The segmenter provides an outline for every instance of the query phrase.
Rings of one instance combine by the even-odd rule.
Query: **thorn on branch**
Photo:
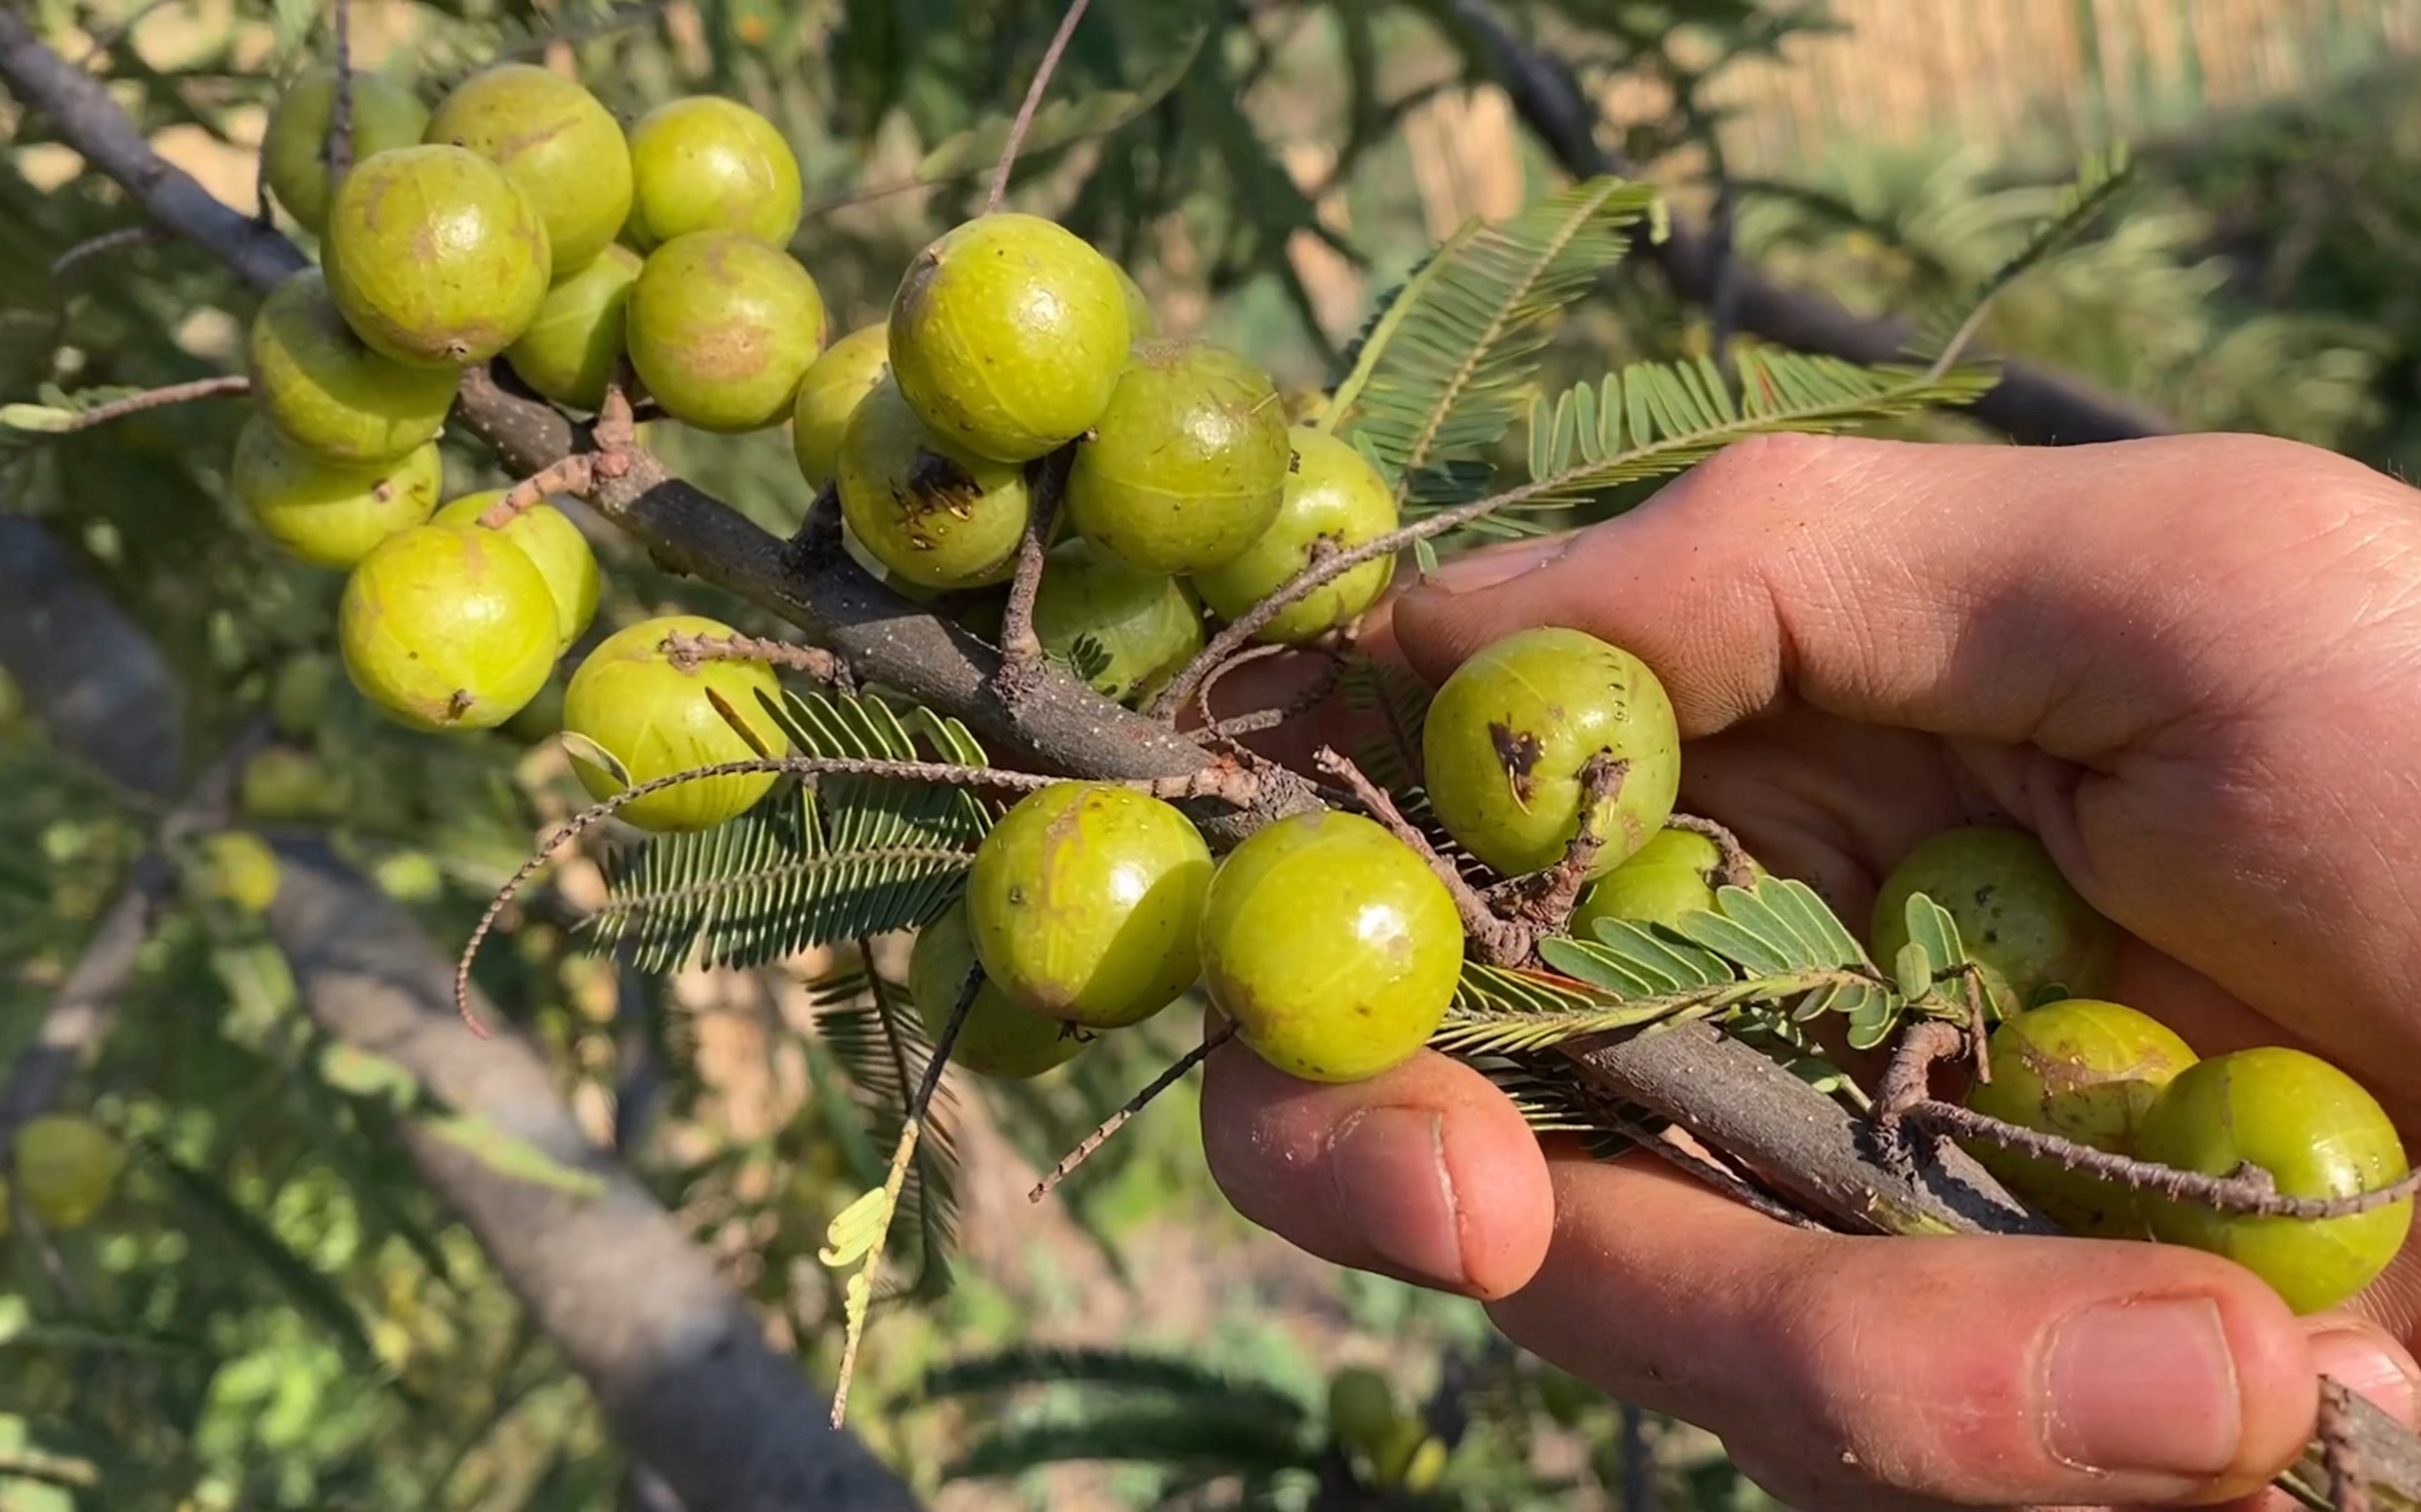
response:
[[[1534,932],[1523,924],[1499,916],[1448,859],[1441,855],[1418,828],[1405,819],[1385,790],[1371,781],[1351,759],[1324,745],[1314,756],[1319,769],[1341,781],[1354,800],[1376,820],[1425,860],[1447,888],[1462,922],[1469,945],[1480,959],[1494,965],[1519,965],[1529,959],[1535,942]]]
[[[1089,0],[1071,0],[1040,61],[1006,139],[987,201],[987,213],[997,212],[1003,206],[1014,164],[1050,82],[1066,51],[1074,31],[1088,8]]]
[[[1161,1094],[1235,1037],[1236,1027],[1231,1021],[1216,1031],[1169,1067],[1102,1122],[1062,1159],[1029,1192],[1030,1202],[1039,1203]]]
[[[855,691],[855,680],[845,661],[829,649],[745,635],[710,636],[674,631],[663,643],[672,665],[686,672],[711,661],[751,661],[799,672],[814,680],[850,692]]]

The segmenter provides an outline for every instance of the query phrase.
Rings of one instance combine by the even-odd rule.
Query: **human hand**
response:
[[[1851,922],[1864,922],[1882,872],[1929,834],[1995,815],[2033,829],[2081,892],[2131,933],[2115,996],[2167,1021],[2204,1054],[2266,1042],[2307,1047],[2366,1081],[2421,1153],[2421,493],[2330,454],[2261,438],[2205,436],[2049,451],[1776,437],[1735,446],[1630,515],[1578,534],[1470,554],[1382,609],[1365,644],[1437,681],[1480,646],[1536,623],[1582,628],[1642,655],[1668,686],[1687,737],[1683,806],[1726,820],[1773,871],[1807,880]],[[2410,1424],[2421,1404],[2421,1245],[2344,1311],[2299,1320],[2250,1272],[2192,1249],[2084,1239],[1842,1238],[1779,1225],[1637,1156],[1605,1164],[1539,1143],[1478,1073],[1431,1052],[1366,1084],[1317,1087],[1286,1079],[1234,1044],[1208,1063],[1203,1120],[1212,1171],[1238,1209],[1328,1259],[1481,1298],[1512,1338],[1622,1398],[1714,1429],[1748,1474],[1798,1508],[2204,1502],[2251,1491],[2295,1458],[2314,1427],[2319,1373],[2333,1375]]]

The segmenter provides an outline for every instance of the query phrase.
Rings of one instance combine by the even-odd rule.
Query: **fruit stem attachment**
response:
[[[322,155],[332,193],[337,180],[353,166],[353,106],[351,67],[351,0],[334,0],[333,46],[334,92],[327,132],[322,143]]]
[[[1631,764],[1601,749],[1585,762],[1577,774],[1582,790],[1579,823],[1561,858],[1553,866],[1527,876],[1512,879],[1491,891],[1487,897],[1492,910],[1542,929],[1565,928],[1605,842],[1599,826],[1599,810],[1619,793]]]
[[[1717,870],[1710,881],[1718,886],[1734,886],[1753,890],[1756,883],[1755,872],[1748,853],[1737,837],[1727,827],[1710,818],[1675,812],[1666,818],[1666,827],[1699,835],[1716,844],[1720,854]]]
[[[1041,59],[1007,136],[987,200],[987,213],[998,212],[1003,205],[1013,167],[1049,83],[1064,55],[1073,33],[1089,6],[1089,0],[1071,0]]]
[[[1034,609],[1057,514],[1074,460],[1076,443],[1070,443],[1043,458],[1036,470],[1027,522],[1020,542],[1018,563],[1005,609],[999,643],[1002,660],[993,676],[995,691],[1004,704],[1013,708],[1030,693],[1044,662],[1044,649],[1033,625]]]
[[[1454,901],[1468,942],[1480,960],[1492,965],[1513,966],[1526,962],[1532,954],[1536,935],[1527,926],[1500,916],[1449,859],[1440,854],[1422,832],[1404,818],[1385,790],[1375,784],[1348,757],[1324,745],[1313,756],[1318,768],[1343,782],[1353,799],[1374,818],[1424,860],[1445,885]]]
[[[749,661],[798,672],[809,678],[846,691],[854,691],[855,681],[845,661],[829,649],[745,635],[713,636],[675,631],[666,636],[662,645],[671,664],[683,672],[693,671],[703,662],[720,661]]]
[[[1195,1047],[1166,1068],[1108,1117],[1054,1165],[1029,1192],[1029,1201],[1039,1204],[1136,1115],[1165,1090],[1235,1037],[1237,1027],[1230,1021],[1207,1037]]]

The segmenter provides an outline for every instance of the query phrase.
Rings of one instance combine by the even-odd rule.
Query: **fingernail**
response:
[[[2073,1315],[2059,1326],[2045,1355],[2046,1442],[2053,1456],[2078,1469],[2172,1479],[2173,1485],[2130,1487],[2130,1500],[2154,1500],[2181,1494],[2231,1468],[2241,1431],[2237,1371],[2217,1303],[2208,1298],[2104,1303]]]
[[[2421,1384],[2414,1380],[2412,1363],[2367,1330],[2341,1329],[2316,1333],[2309,1342],[2317,1373],[2333,1378],[2399,1422],[2411,1426],[2421,1419]]]
[[[1345,1211],[1352,1224],[1381,1258],[1423,1280],[1441,1286],[1460,1287],[1466,1282],[1458,1207],[1443,1147],[1443,1115],[1435,1112],[1410,1108],[1375,1108],[1356,1115],[1330,1142],[1330,1166]]]
[[[1427,578],[1427,585],[1443,587],[1451,592],[1476,592],[1552,564],[1562,557],[1570,543],[1569,536],[1556,537],[1470,552],[1441,563],[1437,570]]]

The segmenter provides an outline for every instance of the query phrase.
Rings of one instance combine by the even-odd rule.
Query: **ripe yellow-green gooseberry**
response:
[[[674,614],[625,627],[596,646],[574,673],[565,694],[563,727],[620,765],[619,773],[600,766],[573,744],[573,766],[587,792],[601,800],[637,786],[692,770],[750,759],[759,753],[715,708],[716,697],[745,724],[767,753],[778,757],[789,753],[789,739],[765,710],[758,695],[779,696],[779,681],[773,669],[760,662],[703,659],[691,667],[676,662],[664,643],[673,634],[728,639],[737,633],[729,625],[703,616]],[[656,832],[701,831],[718,826],[752,807],[775,784],[775,773],[733,773],[678,785],[626,804],[617,816],[635,828]]]
[[[1400,515],[1392,491],[1359,449],[1323,431],[1304,427],[1289,434],[1293,456],[1276,519],[1239,556],[1194,575],[1194,585],[1212,612],[1232,622],[1310,567],[1322,540],[1343,550],[1361,546],[1397,529]],[[1374,603],[1392,580],[1396,560],[1386,556],[1355,567],[1287,608],[1252,638],[1260,643],[1301,644],[1354,620]]]
[[[1023,1008],[988,979],[977,990],[952,1051],[951,1063],[976,1074],[996,1079],[1022,1080],[1036,1077],[1075,1057],[1089,1042],[1089,1037],[1070,1023]],[[918,932],[911,957],[910,982],[912,995],[928,1039],[938,1044],[971,970],[978,964],[963,899]]]
[[[268,122],[262,148],[266,181],[277,203],[314,236],[323,231],[331,197],[324,151],[334,104],[336,70],[325,64],[305,69],[280,95]],[[419,144],[430,116],[406,83],[381,72],[356,70],[350,80],[351,155],[355,164],[385,150]]]
[[[1997,1025],[1987,1043],[1992,1080],[1974,1084],[1966,1100],[1973,1111],[2113,1153],[2132,1156],[2141,1122],[2164,1087],[2198,1059],[2182,1039],[2158,1021],[2132,1008],[2102,1000],[2070,998],[2022,1012]],[[1967,1147],[1991,1173],[2070,1232],[2094,1237],[2144,1239],[2148,1229],[2134,1192],[2122,1186],[1981,1140]]]
[[[601,407],[616,364],[625,351],[628,304],[643,262],[639,255],[617,243],[608,245],[578,270],[555,279],[526,332],[503,353],[513,372],[534,391],[553,401],[593,413]]]
[[[1011,577],[1032,505],[1023,471],[1018,465],[990,461],[948,445],[914,415],[893,379],[885,378],[859,403],[844,432],[835,477],[845,524],[861,548],[889,573],[920,587],[942,589],[978,587]]]
[[[70,1230],[87,1224],[114,1195],[125,1162],[125,1151],[117,1138],[88,1118],[68,1115],[46,1115],[28,1120],[17,1133],[13,1153],[20,1196],[39,1222],[53,1230]]]
[[[457,370],[409,368],[374,351],[353,332],[334,303],[320,269],[307,268],[289,276],[263,301],[248,331],[247,365],[258,411],[296,445],[333,461],[367,465],[396,461],[438,438],[461,385]]]
[[[502,724],[539,692],[559,652],[556,606],[546,578],[521,549],[496,531],[450,523],[430,523],[399,533],[375,547],[350,574],[338,608],[338,643],[345,667],[357,691],[398,723],[421,730],[488,729]]]
[[[794,152],[770,120],[737,101],[711,95],[672,100],[649,112],[631,130],[629,145],[633,178],[633,199],[625,235],[643,252],[683,235],[709,230],[733,231],[776,247],[788,243],[802,219],[804,189]]]
[[[955,448],[1007,464],[1033,460],[1086,432],[1101,418],[1126,366],[1132,338],[1127,298],[1114,265],[1096,249],[1054,223],[1027,213],[995,212],[963,223],[930,243],[916,256],[896,290],[889,316],[891,363],[900,389],[919,419]]]
[[[497,164],[467,149],[444,144],[393,149],[357,164],[341,183],[331,207],[321,254],[328,288],[346,321],[372,348],[398,364],[433,368],[471,366],[494,357],[525,333],[544,301],[552,276],[552,256],[543,221],[527,195]]]
[[[1080,538],[1070,538],[1049,552],[1033,607],[1033,628],[1046,652],[1068,658],[1080,639],[1089,636],[1107,653],[1108,662],[1089,680],[1106,697],[1121,699],[1158,690],[1204,646],[1201,614],[1178,579],[1136,571]]]
[[[1971,825],[1931,836],[1898,863],[1886,877],[1875,902],[1871,940],[1877,962],[1889,966],[1909,938],[1904,910],[1911,896],[1922,891],[1953,916],[1967,954],[1984,968],[1985,982],[2004,1014],[2017,1011],[2054,986],[2070,996],[2089,997],[2110,990],[2116,965],[2121,932],[2078,894],[2037,838],[2023,830]]]
[[[1571,917],[1569,933],[1583,940],[1596,940],[1595,922],[1601,918],[1673,927],[1688,913],[1715,909],[1723,866],[1722,849],[1707,835],[1668,826],[1655,833],[1643,847],[1584,891]],[[1768,875],[1752,858],[1749,865],[1754,879]]]
[[[820,488],[834,478],[849,421],[862,401],[881,383],[889,367],[887,325],[879,323],[863,327],[836,341],[811,364],[799,385],[792,411],[792,444],[802,475],[811,488]]]
[[[1274,1068],[1307,1081],[1344,1083],[1371,1078],[1409,1059],[1426,1044],[1440,1023],[1461,974],[1464,937],[1453,898],[1428,863],[1378,824],[1358,815],[1325,810],[1289,817],[1254,833],[1225,859],[1211,883],[1201,924],[1201,966],[1205,990],[1242,1039]]]
[[[541,502],[513,517],[496,532],[526,556],[545,580],[556,616],[557,654],[586,632],[594,616],[601,591],[601,574],[586,538],[562,510]],[[508,490],[492,490],[467,494],[442,506],[433,518],[439,522],[476,526],[486,512],[508,496]]]
[[[366,464],[332,461],[291,443],[262,415],[256,413],[241,430],[229,475],[233,494],[260,530],[291,556],[313,566],[339,569],[351,568],[387,537],[427,522],[435,507],[443,480],[443,461],[434,444],[425,444],[397,460]]]
[[[1043,1015],[1096,1029],[1119,1028],[1149,1018],[1183,992],[1197,974],[1197,930],[1213,865],[1205,841],[1180,812],[1160,800],[1112,784],[1069,781],[1032,792],[1008,810],[978,847],[969,873],[966,896],[976,948],[989,976],[1014,1000]]]
[[[341,816],[351,807],[353,796],[352,783],[345,774],[308,752],[282,746],[272,746],[259,752],[246,763],[239,782],[239,811],[247,818],[267,822],[325,821]]]
[[[2400,1138],[2386,1114],[2362,1084],[2319,1057],[2285,1047],[2260,1047],[2210,1057],[2180,1072],[2155,1099],[2137,1128],[2135,1154],[2142,1160],[2212,1176],[2230,1176],[2246,1164],[2265,1171],[2284,1196],[2320,1198],[2351,1196],[2394,1184],[2409,1169]],[[2260,1275],[2299,1315],[2324,1311],[2351,1298],[2376,1278],[2402,1249],[2413,1224],[2410,1198],[2357,1215],[2319,1220],[2231,1215],[2196,1203],[2147,1193],[2139,1199],[2157,1239],[2226,1256]]]
[[[802,379],[822,350],[826,332],[826,309],[814,279],[788,252],[733,231],[694,232],[664,242],[648,255],[630,295],[626,338],[630,358],[640,379],[668,414],[693,427],[716,433],[740,433],[772,427],[789,417]]]
[[[274,853],[261,837],[249,832],[229,830],[204,836],[195,847],[192,874],[196,894],[249,915],[265,912],[277,895],[281,872]]]
[[[1451,835],[1480,861],[1507,877],[1535,872],[1559,862],[1581,819],[1583,767],[1601,753],[1626,764],[1617,789],[1599,804],[1594,820],[1603,844],[1588,875],[1601,878],[1644,846],[1669,818],[1678,791],[1680,740],[1671,700],[1654,673],[1633,654],[1579,631],[1549,627],[1515,632],[1487,647],[1453,672],[1433,698],[1423,730],[1424,766],[1432,809]]]
[[[621,127],[593,94],[573,80],[534,64],[507,63],[489,67],[454,87],[427,124],[425,141],[467,148],[496,164],[527,195],[544,222],[554,275],[559,279],[583,268],[615,239],[629,213],[633,196],[631,158]]]
[[[1104,411],[1078,448],[1064,495],[1069,522],[1077,532],[1140,571],[1200,574],[1235,559],[1273,525],[1283,503],[1291,453],[1284,412],[1267,374],[1228,349],[1199,341],[1139,342]]]

